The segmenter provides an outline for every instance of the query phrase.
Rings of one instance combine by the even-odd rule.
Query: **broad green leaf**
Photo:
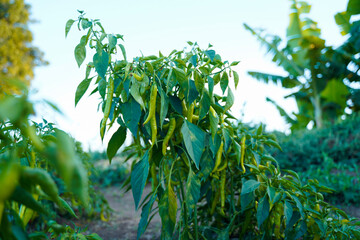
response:
[[[160,128],[162,129],[164,121],[168,112],[169,100],[169,99],[165,92],[164,92],[162,88],[160,91],[161,100],[160,117]]]
[[[352,15],[360,14],[360,1],[358,0],[349,0],[348,3],[347,8],[347,12]]]
[[[188,94],[186,98],[188,104],[190,104],[194,102],[197,98],[199,95],[199,93],[196,88],[195,83],[193,80],[189,80],[189,90]]]
[[[268,139],[264,141],[264,145],[265,144],[269,146],[272,146],[280,150],[281,152],[282,150],[282,149],[280,145],[275,141],[271,139]]]
[[[98,84],[98,89],[99,93],[103,100],[105,100],[106,90],[106,86],[107,84],[105,79],[101,78],[100,79],[100,80]]]
[[[220,73],[216,73],[213,78],[213,82],[215,86],[216,85],[220,82]]]
[[[350,19],[351,15],[346,12],[339,12],[341,13],[337,13],[334,17],[337,24],[341,29],[342,30],[341,33],[343,35],[345,35],[349,33],[351,28]]]
[[[214,84],[215,86],[214,80],[215,82],[215,76],[214,79],[209,76],[207,77],[208,81],[208,86],[210,98],[212,98],[213,94]]]
[[[200,107],[199,120],[203,119],[207,114],[209,112],[211,100],[208,92],[205,88],[203,91],[202,97],[199,104]]]
[[[59,197],[58,198],[57,204],[60,206],[58,207],[60,207],[69,213],[70,213],[70,215],[78,219],[78,218],[74,211],[70,206],[63,198]]]
[[[255,191],[260,185],[260,183],[258,181],[254,180],[249,180],[245,182],[242,187],[241,191],[241,195],[242,195]]]
[[[132,192],[135,204],[135,209],[137,210],[139,203],[140,202],[144,187],[145,187],[149,171],[149,150],[147,150],[139,162],[136,163],[131,173],[131,182]]]
[[[177,202],[174,191],[172,189],[170,184],[169,184],[161,198],[159,204],[159,213],[161,218],[162,226],[162,233],[165,233],[164,238],[162,235],[162,239],[171,239],[173,234],[176,222],[177,208]]]
[[[66,22],[65,31],[65,37],[67,37],[68,33],[70,30],[72,26],[75,21],[75,20],[70,19]]]
[[[284,213],[286,220],[286,226],[288,226],[291,218],[292,218],[293,213],[293,209],[291,203],[290,203],[287,201],[285,201],[284,206]]]
[[[190,217],[192,213],[192,212],[196,206],[197,203],[200,197],[200,191],[201,183],[199,177],[190,169],[188,176],[186,187],[186,194],[185,201],[186,201],[189,213]]]
[[[228,75],[225,71],[221,77],[220,82],[220,86],[222,90],[223,94],[224,94],[225,91],[228,86],[228,81],[229,83],[228,76]]]
[[[84,30],[92,26],[92,23],[86,19],[82,19],[81,22],[81,26],[83,30],[84,28]]]
[[[16,202],[34,210],[35,211],[41,213],[46,213],[46,211],[43,207],[41,203],[37,201],[33,198],[32,194],[27,191],[23,188],[19,186],[16,186],[15,190],[13,192],[10,197],[10,200],[16,201]],[[1,185],[4,186],[8,186],[6,185]]]
[[[109,160],[110,164],[112,159],[115,156],[118,150],[122,145],[124,142],[126,138],[126,128],[120,126],[116,132],[114,133],[109,141],[107,148],[107,156]]]
[[[208,178],[208,177],[212,171],[214,167],[214,162],[213,158],[210,153],[210,150],[208,149],[206,149],[203,154],[200,161],[200,169],[199,176],[203,182],[204,181]]]
[[[85,59],[86,55],[86,47],[84,43],[79,43],[75,48],[74,53],[76,62],[77,62],[78,66],[79,68]]]
[[[83,80],[78,86],[76,90],[75,97],[75,108],[77,104],[82,97],[85,93],[89,86],[91,82],[92,78],[87,78]]]
[[[293,200],[295,201],[296,205],[299,210],[300,214],[303,220],[305,218],[305,214],[304,211],[303,206],[298,198],[299,197],[293,196],[295,195],[291,195]]]
[[[231,63],[230,66],[236,66],[241,62],[239,61],[235,61]]]
[[[115,48],[117,43],[117,39],[114,35],[110,34],[108,34],[108,38],[109,46],[110,51]]]
[[[196,55],[194,55],[190,57],[189,61],[195,68],[197,65],[197,60],[198,56]]]
[[[233,71],[234,78],[235,90],[237,88],[239,80],[239,76],[237,72],[235,71]]]
[[[325,98],[327,101],[335,103],[344,108],[346,107],[347,96],[349,93],[349,91],[345,84],[341,81],[333,79],[334,80],[329,81],[326,86],[324,90],[321,93],[321,97]]]
[[[139,239],[144,232],[145,232],[148,225],[148,222],[149,216],[151,212],[153,204],[156,198],[156,194],[153,194],[149,201],[143,206],[141,214],[141,218],[138,225],[137,235],[137,239]]]
[[[205,82],[203,78],[202,79],[200,72],[199,74],[197,70],[195,70],[194,73],[194,79],[196,88],[198,92],[202,92],[204,88]]]
[[[257,211],[257,221],[259,229],[260,227],[264,221],[268,218],[270,210],[270,206],[267,198],[266,195],[259,201]]]
[[[105,77],[107,70],[109,62],[109,57],[108,53],[103,50],[99,51],[93,56],[93,61],[95,68],[96,71],[101,78],[105,79]]]
[[[289,43],[293,48],[296,47],[299,41],[299,40],[302,36],[301,21],[299,15],[298,9],[295,0],[291,6],[290,14],[289,15],[290,21],[287,29],[287,33],[286,35],[289,40]]]
[[[232,106],[234,103],[234,96],[230,88],[228,88],[228,94],[226,100],[226,104],[224,108],[224,111],[228,111]]]
[[[213,61],[215,57],[215,53],[216,54],[214,50],[208,50],[204,52],[207,57],[209,57],[210,60]]]
[[[224,152],[228,152],[229,148],[230,148],[231,144],[233,141],[231,137],[231,133],[230,133],[228,128],[222,128],[222,132],[224,139]]]
[[[273,201],[275,197],[275,189],[273,187],[269,186],[267,188],[267,194],[268,194],[271,205],[274,203]]]
[[[0,165],[0,186],[7,186],[3,188],[2,188],[0,192],[0,202],[3,202],[9,198],[15,189],[16,188],[19,177],[19,171],[20,166],[17,164],[13,162],[6,163],[2,162]]]
[[[186,120],[183,124],[181,130],[186,148],[187,151],[194,162],[197,168],[199,170],[199,166],[200,160],[205,148],[205,132],[195,125]]]
[[[173,72],[176,79],[178,81],[180,86],[184,92],[186,97],[188,96],[189,90],[189,80],[186,76],[186,73],[181,69],[177,68],[173,68]]]
[[[125,124],[129,129],[135,138],[137,137],[138,125],[141,115],[141,108],[139,104],[133,99],[135,98],[130,97],[127,102],[123,103],[121,106],[121,110],[122,114]]]
[[[169,101],[172,107],[178,114],[182,114],[182,110],[183,110],[180,99],[176,96],[169,96]]]
[[[130,92],[133,97],[140,105],[142,109],[145,109],[145,105],[143,101],[141,94],[140,96],[140,92],[141,82],[140,84],[137,80],[133,80],[132,82],[131,89],[130,87]],[[133,79],[133,77],[131,78]]]

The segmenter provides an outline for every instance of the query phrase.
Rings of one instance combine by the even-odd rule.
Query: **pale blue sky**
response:
[[[39,22],[30,26],[34,36],[34,44],[44,51],[46,60],[50,62],[49,66],[36,69],[32,87],[36,93],[32,95],[34,99],[44,98],[56,103],[64,113],[63,117],[38,105],[39,115],[58,124],[59,127],[71,133],[75,138],[84,143],[86,149],[90,144],[92,149],[100,149],[104,148],[99,135],[99,122],[102,116],[97,112],[98,96],[84,97],[75,110],[74,103],[74,94],[77,86],[84,77],[84,67],[78,68],[73,55],[74,48],[79,42],[81,35],[74,27],[65,40],[64,29],[66,21],[71,18],[75,20],[78,16],[77,9],[84,10],[87,17],[100,19],[107,32],[124,34],[125,44],[129,60],[141,54],[140,49],[144,55],[157,54],[160,49],[163,53],[168,53],[174,49],[181,49],[186,46],[187,41],[196,41],[205,49],[210,42],[214,46],[214,50],[222,56],[223,60],[233,61],[238,60],[242,62],[234,69],[239,72],[240,78],[239,85],[235,95],[236,103],[232,110],[233,115],[240,118],[240,111],[244,112],[244,120],[258,123],[265,122],[270,130],[275,129],[284,131],[288,128],[274,106],[264,101],[267,96],[275,100],[288,111],[296,111],[295,101],[282,99],[290,92],[276,86],[259,83],[245,73],[250,70],[254,70],[282,74],[281,70],[272,63],[270,56],[265,56],[265,50],[253,36],[242,27],[244,22],[251,26],[264,28],[270,33],[285,37],[290,1],[286,0],[225,0],[221,1],[207,0],[123,0],[113,1],[72,0],[54,1],[35,0],[26,2],[31,3],[31,17]],[[326,39],[328,45],[339,45],[344,39],[340,34],[333,17],[336,12],[342,11],[346,9],[347,0],[313,0],[308,2],[313,5],[310,17],[317,22],[322,30],[322,37]]]

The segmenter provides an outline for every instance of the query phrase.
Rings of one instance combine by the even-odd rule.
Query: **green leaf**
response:
[[[210,58],[211,61],[213,61],[215,57],[215,53],[216,54],[214,50],[208,50],[204,52],[206,56]]]
[[[98,52],[93,56],[93,61],[95,68],[95,69],[99,76],[105,79],[105,77],[107,70],[109,62],[109,57],[108,53],[103,50],[102,50]]]
[[[341,81],[333,79],[327,83],[325,88],[321,93],[321,97],[325,98],[327,101],[335,103],[344,108],[346,107],[347,96],[349,93],[349,91],[345,84]]]
[[[83,80],[78,86],[76,90],[75,97],[75,108],[77,104],[82,97],[85,93],[89,86],[91,82],[92,78],[87,78]]]
[[[223,94],[224,94],[225,91],[228,86],[228,81],[229,83],[228,79],[228,75],[225,71],[221,77],[220,82],[220,86],[222,90]]]
[[[342,35],[345,35],[349,33],[351,28],[350,19],[351,15],[346,12],[339,12],[341,13],[337,13],[334,17],[335,17],[336,24],[337,23],[342,31],[341,32]]]
[[[189,83],[189,90],[188,94],[186,98],[188,104],[190,104],[194,102],[197,98],[199,95],[199,93],[196,88],[195,83],[193,80],[190,80]]]
[[[121,44],[119,44],[120,50],[121,48],[122,54],[123,56],[125,61],[127,61],[126,52],[125,47]]]
[[[176,222],[177,208],[177,201],[173,189],[169,186],[171,186],[170,183],[161,198],[159,204],[159,213],[161,218],[162,226],[162,235],[164,233],[164,237],[162,236],[162,238],[163,239],[172,239],[172,237],[174,230]]]
[[[140,94],[141,83],[136,80],[133,80],[132,82],[131,89],[130,87],[130,92],[133,97],[136,101],[137,102],[140,104],[141,108],[145,109],[145,105],[143,101],[142,96]],[[131,78],[133,79],[133,77]]]
[[[209,76],[207,77],[208,81],[209,94],[212,99],[214,86],[215,85],[214,82],[215,76],[214,79]]]
[[[138,124],[140,120],[141,114],[141,108],[139,104],[133,99],[135,98],[130,97],[129,100],[121,105],[121,110],[123,118],[125,122],[125,124],[129,129],[135,138],[137,137]]]
[[[265,144],[269,146],[272,146],[280,150],[281,152],[282,150],[282,149],[280,145],[275,141],[271,139],[268,139],[264,141],[264,145]]]
[[[251,192],[255,191],[260,185],[260,183],[258,181],[254,180],[249,180],[245,182],[242,187],[241,191],[241,195],[244,195]]]
[[[108,34],[108,38],[109,46],[110,51],[115,48],[117,43],[117,39],[114,35],[110,34]]]
[[[70,30],[72,26],[75,21],[75,20],[70,19],[66,22],[65,31],[65,37],[67,37],[68,33]]]
[[[109,141],[107,148],[107,155],[111,165],[112,158],[116,155],[116,154],[118,150],[122,145],[124,142],[126,138],[126,128],[120,126],[116,132],[114,133]]]
[[[39,213],[46,213],[46,211],[43,207],[41,203],[37,201],[33,198],[32,194],[27,191],[23,188],[17,185],[13,193],[11,194],[10,199],[11,200],[18,202],[20,204],[22,204],[27,207],[30,208]]]
[[[131,182],[132,192],[135,204],[135,209],[137,210],[139,203],[140,202],[144,187],[145,187],[149,171],[149,150],[147,150],[139,162],[136,163],[131,173]]]
[[[78,66],[79,68],[85,59],[86,55],[86,47],[84,43],[79,43],[75,48],[74,53],[76,62],[77,62]]]
[[[106,90],[106,80],[102,78],[100,78],[100,80],[98,84],[98,89],[99,93],[103,100],[105,100]]]
[[[270,210],[270,206],[265,194],[265,196],[259,201],[257,211],[257,218],[258,226],[260,229],[260,227],[264,221],[268,218]]]
[[[200,107],[199,120],[203,119],[207,114],[209,112],[211,100],[208,91],[205,89],[204,89],[202,97],[199,104]]]
[[[186,187],[186,192],[185,201],[186,201],[189,213],[190,217],[192,213],[192,212],[196,206],[197,203],[200,197],[200,190],[201,184],[200,180],[196,174],[190,169],[188,176]]]
[[[205,146],[205,132],[195,125],[186,120],[183,125],[181,129],[181,130],[187,151],[191,158],[194,162],[197,168],[198,169],[199,169],[199,165],[202,154],[204,152]]]
[[[228,111],[232,106],[234,103],[234,96],[230,88],[228,88],[228,94],[226,100],[226,104],[224,108],[224,111]]]
[[[153,204],[156,198],[156,194],[153,194],[150,200],[143,206],[141,214],[141,218],[138,225],[137,235],[137,239],[139,239],[144,232],[145,232],[148,225],[148,219],[152,209]]]
[[[203,182],[204,181],[208,178],[208,177],[212,171],[214,167],[214,162],[213,158],[210,153],[210,150],[208,149],[206,149],[203,154],[200,161],[200,169],[199,176]]]
[[[352,15],[360,14],[360,1],[358,0],[349,0],[347,7],[347,12]]]
[[[233,71],[234,78],[235,88],[236,89],[238,85],[239,81],[239,76],[237,72],[235,71]]]
[[[84,28],[84,30],[92,26],[92,23],[86,19],[82,19],[81,22],[81,26],[83,30]]]
[[[286,226],[288,226],[291,218],[292,218],[293,213],[293,209],[291,203],[290,203],[286,200],[285,199],[284,208],[284,213],[286,220]]]
[[[199,74],[197,70],[195,70],[194,73],[194,79],[196,88],[198,92],[202,92],[204,88],[205,82],[203,78],[202,79],[200,72]]]
[[[163,124],[167,114],[168,113],[169,99],[166,94],[163,90],[162,88],[160,91],[161,100],[160,117],[160,128],[162,129]]]
[[[185,94],[185,97],[187,97],[189,92],[189,80],[186,76],[186,73],[181,69],[177,68],[173,68],[173,72],[176,79],[179,83],[180,87],[181,87]]]
[[[190,57],[189,61],[195,68],[197,65],[197,60],[198,56],[196,55],[194,55]]]
[[[78,218],[74,211],[66,201],[60,197],[58,197],[58,201],[57,204],[63,209],[69,213],[70,213],[70,215],[78,219]]]

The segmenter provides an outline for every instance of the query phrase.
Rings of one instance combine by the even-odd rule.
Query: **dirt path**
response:
[[[88,226],[88,232],[92,232],[96,233],[105,240],[113,240],[117,239],[126,240],[132,240],[136,239],[137,233],[138,224],[140,220],[141,212],[140,208],[136,213],[133,198],[131,191],[125,193],[119,190],[121,188],[118,186],[114,186],[101,190],[108,201],[110,206],[114,211],[108,222],[104,222],[99,220],[90,222]],[[148,226],[146,232],[142,235],[141,240],[148,240],[159,239],[161,226],[161,221],[158,215],[156,215]],[[143,196],[150,192],[151,187],[146,187],[144,190]]]

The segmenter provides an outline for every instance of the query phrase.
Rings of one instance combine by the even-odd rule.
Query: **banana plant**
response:
[[[245,28],[251,32],[261,43],[273,57],[272,61],[285,70],[288,74],[284,76],[258,72],[247,72],[254,78],[266,83],[272,82],[280,85],[285,88],[292,89],[293,93],[285,97],[291,97],[295,98],[298,108],[298,113],[293,113],[291,117],[277,106],[280,111],[281,115],[285,115],[293,130],[304,128],[312,121],[315,127],[322,127],[324,122],[333,121],[343,114],[346,107],[349,93],[349,88],[344,82],[344,77],[339,75],[334,69],[335,62],[326,53],[330,53],[333,49],[325,45],[325,40],[320,37],[321,30],[317,27],[317,23],[305,16],[310,12],[311,6],[303,1],[292,0],[290,9],[289,24],[286,33],[286,38],[285,47],[281,48],[282,39],[278,36],[266,34],[261,30],[256,30],[244,23]],[[356,75],[347,68],[346,73]],[[268,100],[273,103],[274,101]]]

